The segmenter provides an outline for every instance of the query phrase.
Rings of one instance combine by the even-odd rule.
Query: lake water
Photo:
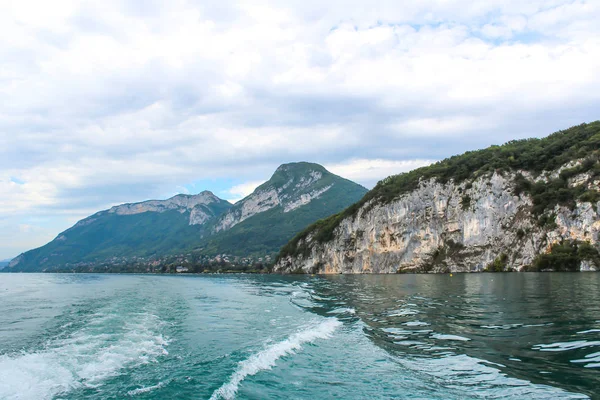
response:
[[[310,277],[253,275],[193,276],[31,274],[0,274],[0,399],[328,399],[455,399],[506,398],[529,399],[600,398],[600,274],[515,274],[347,276]]]

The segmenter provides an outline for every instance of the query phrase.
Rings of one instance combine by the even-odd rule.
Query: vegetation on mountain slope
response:
[[[201,226],[189,225],[189,212],[181,213],[175,210],[171,210],[160,213],[148,212],[131,215],[106,214],[92,223],[77,225],[64,232],[56,239],[42,247],[27,252],[22,255],[23,259],[18,266],[19,271],[30,271],[51,269],[69,264],[97,262],[115,257],[148,257],[158,254],[170,254],[175,253],[193,245],[194,239],[200,235]]]
[[[552,245],[548,254],[540,254],[526,270],[535,272],[542,271],[569,272],[579,271],[580,266],[582,262],[587,262],[591,264],[595,267],[600,267],[600,255],[597,249],[588,242],[576,241],[566,241]]]

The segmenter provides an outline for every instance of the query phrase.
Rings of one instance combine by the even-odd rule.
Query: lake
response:
[[[267,399],[365,399],[484,399],[505,398],[531,399],[600,398],[600,273],[496,274],[337,276],[219,275],[186,276],[53,274],[0,274],[0,399]]]

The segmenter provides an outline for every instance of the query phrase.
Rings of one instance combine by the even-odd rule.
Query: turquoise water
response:
[[[301,277],[244,275],[219,276],[83,275],[59,274],[0,274],[0,399],[291,399],[362,398],[387,399],[600,398],[600,274],[556,274],[513,274],[353,276]]]

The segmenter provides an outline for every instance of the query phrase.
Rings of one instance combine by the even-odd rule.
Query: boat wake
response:
[[[124,316],[109,312],[99,312],[91,317],[83,326],[71,333],[50,339],[41,350],[32,351],[0,356],[0,399],[51,399],[61,394],[81,388],[98,386],[106,379],[120,374],[122,370],[155,361],[159,356],[168,354],[166,348],[168,342],[156,329],[162,325],[160,319],[149,313],[137,313]]]
[[[240,383],[248,376],[255,375],[261,371],[271,369],[281,357],[292,354],[301,349],[303,344],[312,342],[318,339],[325,339],[330,338],[334,331],[341,325],[340,321],[334,318],[327,318],[327,319],[315,325],[310,326],[298,332],[293,334],[286,339],[282,341],[269,346],[245,360],[240,362],[238,368],[233,374],[228,382],[215,391],[211,397],[211,400],[224,399],[228,400],[234,398],[239,388]]]

